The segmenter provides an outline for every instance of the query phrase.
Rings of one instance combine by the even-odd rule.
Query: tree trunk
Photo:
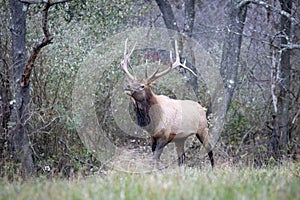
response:
[[[227,30],[223,47],[222,55],[221,66],[220,72],[223,79],[226,90],[226,112],[228,111],[233,94],[237,84],[237,80],[239,61],[241,44],[242,40],[242,35],[245,21],[247,12],[247,4],[243,4],[242,6],[238,7],[240,0],[231,0],[229,4],[229,16],[227,22]]]
[[[290,95],[289,91],[290,87],[291,71],[290,54],[290,50],[286,49],[281,51],[279,67],[280,79],[278,83],[279,88],[278,105],[278,119],[279,127],[280,135],[279,133],[280,138],[279,143],[280,149],[283,149],[287,144],[289,140],[289,136],[288,135],[289,131],[288,126],[289,128],[289,113]],[[290,31],[291,33],[291,19],[284,15],[280,15],[280,32],[284,35],[281,38],[281,46],[287,45],[291,36]],[[291,14],[292,4],[292,0],[280,0],[282,10],[290,14]]]
[[[168,0],[156,0],[156,2],[162,14],[163,19],[167,29],[173,30],[174,31],[170,32],[170,39],[173,40],[176,38],[176,34],[179,33],[179,29],[170,3]],[[180,41],[176,41],[178,42],[178,47],[180,56],[181,58],[183,47],[181,37],[179,37]],[[174,50],[175,48],[175,43],[173,42]],[[175,35],[173,35],[174,33],[175,31]]]
[[[0,155],[4,149],[5,143],[6,141],[7,143],[8,124],[10,117],[10,110],[9,103],[10,93],[9,84],[10,84],[8,79],[9,75],[8,76],[9,67],[7,63],[6,63],[3,55],[1,55],[2,63],[3,64],[0,63],[1,70],[0,73],[0,110],[1,108],[0,115],[0,124],[1,122],[0,129]]]
[[[10,116],[9,101],[10,95],[10,91],[9,89],[10,85],[8,77],[9,77],[9,66],[7,62],[6,63],[5,55],[1,55],[2,64],[1,62],[0,64],[0,68],[1,66],[0,73],[0,109],[1,107],[0,116],[0,120],[1,124],[0,129],[0,133],[3,134],[2,138],[6,138],[7,129]]]
[[[180,32],[170,3],[168,0],[156,0],[156,2],[161,12],[167,29],[173,30],[177,32],[178,33]],[[188,37],[192,37],[193,28],[194,24],[195,12],[194,8],[195,4],[195,0],[186,0],[184,1],[185,5],[185,22],[183,30],[186,36]],[[187,67],[197,73],[196,69],[195,68],[195,60],[194,55],[192,51],[191,44],[186,44],[189,52],[185,52],[187,56],[187,60],[191,61],[186,63]],[[189,78],[188,82],[192,87],[195,93],[198,94],[198,90],[197,77],[188,72],[189,76]],[[184,47],[184,43],[181,39],[185,39],[181,37],[179,39],[178,44],[181,61],[182,63],[185,58],[183,57],[184,53],[183,51]],[[170,35],[171,39],[173,40],[174,36]]]
[[[194,25],[195,13],[195,0],[185,0],[185,17],[184,32],[188,37],[192,37],[193,29]]]
[[[184,0],[185,10],[184,31],[183,29],[184,33],[188,38],[191,38],[193,33],[194,22],[195,18],[195,0]],[[196,63],[195,62],[195,57],[193,49],[193,44],[187,43],[189,42],[184,42],[184,47],[185,45],[188,52],[184,54],[186,54],[190,60],[189,64],[188,62],[187,65],[187,66],[195,72],[197,72],[196,68],[195,67]],[[189,83],[192,87],[196,95],[198,96],[199,89],[197,81],[198,81],[197,77],[189,73]],[[190,41],[191,43],[191,40],[187,40]]]
[[[26,44],[25,40],[26,36],[26,23],[27,5],[17,0],[10,0],[11,18],[12,45],[13,59],[13,100],[14,103],[11,112],[10,127],[10,132],[11,136],[10,141],[14,157],[15,162],[21,165],[21,173],[23,177],[27,177],[32,175],[34,171],[34,166],[33,162],[31,148],[30,150],[29,140],[26,128],[26,121],[29,117],[29,104],[30,96],[29,83],[27,86],[23,87],[20,86],[20,81],[24,70],[26,65]]]
[[[169,29],[179,32],[179,28],[178,28],[176,20],[174,16],[174,14],[172,10],[171,5],[168,0],[156,0],[156,2],[160,10],[163,15],[163,19],[166,26]]]

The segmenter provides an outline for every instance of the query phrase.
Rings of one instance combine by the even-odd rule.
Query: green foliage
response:
[[[241,88],[237,92],[236,96],[231,103],[229,110],[227,114],[226,120],[222,134],[223,141],[226,145],[226,152],[233,157],[234,162],[239,162],[243,159],[243,162],[248,163],[255,166],[261,166],[279,164],[278,160],[274,160],[274,152],[272,152],[272,147],[270,141],[271,130],[266,128],[266,124],[268,121],[267,117],[264,113],[269,107],[269,105],[265,105],[265,102],[259,100],[254,98],[249,101],[247,91]]]
[[[106,1],[102,0],[96,1],[72,1],[65,3],[56,5],[50,10],[48,23],[50,33],[54,38],[53,43],[43,48],[36,61],[32,76],[31,85],[31,115],[28,121],[28,130],[37,172],[40,175],[51,176],[57,174],[64,176],[69,176],[79,171],[83,173],[90,173],[92,168],[97,168],[100,164],[95,158],[92,152],[88,152],[85,148],[76,132],[75,126],[78,122],[76,116],[73,116],[71,111],[72,101],[71,97],[74,83],[80,64],[83,60],[96,45],[121,29],[126,26],[126,22],[134,21],[136,12],[132,12],[134,2],[130,0]],[[28,53],[30,53],[34,45],[43,38],[41,23],[43,5],[39,4],[33,4],[29,6],[27,22],[27,39]],[[116,69],[109,66],[102,66],[107,68],[107,74],[104,74],[99,86],[103,93],[97,104],[101,110],[103,117],[106,113],[109,105],[105,105],[103,100],[109,96],[111,87],[118,79],[118,72],[114,73]],[[143,12],[142,8],[139,12]]]

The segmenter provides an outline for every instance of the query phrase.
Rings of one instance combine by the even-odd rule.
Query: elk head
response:
[[[180,61],[180,59],[178,51],[177,41],[175,41],[175,49],[176,59],[174,63],[173,61],[172,52],[170,52],[170,64],[167,68],[160,72],[158,67],[153,74],[148,77],[147,76],[147,70],[146,68],[145,74],[145,78],[143,79],[137,80],[135,76],[130,73],[128,69],[128,65],[132,70],[132,68],[130,64],[130,57],[134,50],[135,46],[135,44],[131,51],[127,54],[127,39],[125,42],[125,46],[124,57],[122,61],[121,62],[121,67],[122,69],[127,75],[131,80],[131,82],[125,85],[124,88],[125,92],[130,96],[136,101],[143,101],[148,98],[150,98],[153,94],[151,90],[151,86],[152,86],[154,81],[163,76],[167,74],[173,69],[179,66],[189,71],[194,75],[197,76],[192,70],[187,67],[186,66],[186,61],[184,61],[183,65]]]

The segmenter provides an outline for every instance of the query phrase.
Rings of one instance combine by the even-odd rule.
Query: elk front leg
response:
[[[150,137],[151,141],[151,146],[153,154],[153,163],[156,164],[158,160],[159,160],[162,153],[164,147],[173,140],[176,134],[172,133],[168,134],[165,134],[169,136],[167,137],[164,136],[165,132],[159,132],[163,134],[158,134],[157,133],[158,137],[154,137],[152,136]]]
[[[157,164],[157,162],[160,158],[161,155],[163,151],[163,149],[167,144],[168,142],[162,140],[158,140],[156,143],[155,149],[153,153],[153,163],[156,164]]]
[[[184,149],[184,145],[185,139],[178,139],[174,141],[175,143],[177,153],[178,157],[178,166],[182,166],[184,164],[185,156]]]

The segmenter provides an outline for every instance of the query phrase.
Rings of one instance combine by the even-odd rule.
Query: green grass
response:
[[[0,199],[28,199],[32,200],[37,199],[70,199],[74,200],[85,199],[176,199],[262,199],[281,199],[285,200],[292,199],[300,199],[300,163],[296,164],[287,164],[283,166],[277,167],[257,169],[249,168],[239,168],[233,167],[217,168],[212,171],[209,169],[186,168],[167,169],[159,172],[144,174],[131,174],[122,172],[112,171],[105,176],[96,176],[85,178],[78,178],[71,180],[65,180],[59,179],[51,180],[39,178],[34,180],[23,182],[8,182],[4,180],[0,180]]]

